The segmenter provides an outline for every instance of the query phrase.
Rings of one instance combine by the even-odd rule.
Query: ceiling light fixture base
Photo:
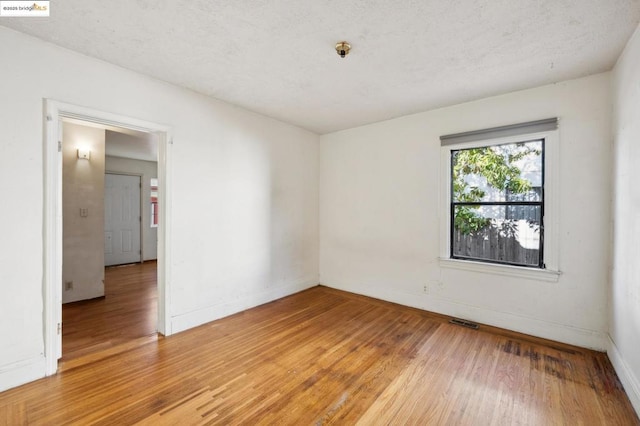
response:
[[[347,42],[345,41],[341,41],[343,42],[338,42],[335,47],[337,53],[341,58],[345,58],[349,53],[351,49],[351,45]]]

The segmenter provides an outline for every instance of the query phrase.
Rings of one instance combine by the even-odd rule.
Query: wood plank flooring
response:
[[[85,355],[107,350],[144,337],[155,338],[157,326],[157,262],[149,262],[105,268],[105,297],[96,299],[65,304],[63,306],[63,339],[61,367],[65,368],[69,362]]]
[[[475,331],[447,323],[445,317],[323,287],[314,288],[173,336],[135,344],[90,363],[77,363],[57,375],[0,394],[0,424],[196,425],[349,424],[478,425],[502,424],[535,425],[640,425],[629,401],[605,354],[488,327]]]

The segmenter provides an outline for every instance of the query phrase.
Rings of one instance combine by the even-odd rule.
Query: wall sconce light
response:
[[[88,149],[78,149],[77,152],[77,158],[79,159],[83,159],[90,160],[91,155],[91,151]]]

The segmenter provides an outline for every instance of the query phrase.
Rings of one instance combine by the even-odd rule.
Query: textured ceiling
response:
[[[378,0],[356,1],[309,0],[285,1],[253,0],[66,0],[51,2],[51,18],[2,18],[0,24],[82,53],[164,80],[302,127],[321,134],[443,106],[610,70],[640,20],[640,0]],[[334,51],[335,43],[344,39],[352,44],[352,53],[343,60]]]

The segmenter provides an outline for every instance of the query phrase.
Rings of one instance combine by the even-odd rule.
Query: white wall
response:
[[[613,218],[614,226],[612,283],[610,301],[609,333],[611,338],[610,357],[637,412],[640,413],[640,221],[640,179],[638,169],[640,162],[640,78],[640,28],[632,37],[614,69],[613,77],[614,97],[614,115],[613,122],[614,146],[614,207]]]
[[[126,158],[106,156],[105,167],[107,173],[112,172],[140,175],[142,182],[141,194],[142,198],[142,252],[144,261],[157,259],[157,227],[150,227],[151,218],[150,205],[150,178],[157,178],[157,162],[137,160]],[[109,135],[114,132],[107,132],[107,145],[109,142]]]
[[[0,88],[0,192],[4,208],[0,209],[3,244],[0,248],[0,343],[0,391],[44,375],[43,322],[43,97],[172,126],[174,143],[172,147],[172,233],[168,245],[172,253],[170,318],[175,332],[318,284],[318,137],[306,131],[57,47],[0,26],[0,56],[2,60],[2,82]]]
[[[610,200],[610,111],[611,105],[610,74],[607,73],[417,114],[322,136],[320,140],[320,267],[322,284],[416,307],[583,346],[604,349],[606,343]],[[438,263],[440,222],[439,211],[441,182],[439,136],[551,117],[559,117],[560,150],[559,241],[561,275],[557,283],[443,268]],[[429,294],[422,293],[424,284],[429,285]]]
[[[100,297],[104,295],[104,195],[105,149],[105,130],[64,122],[63,127],[63,147],[62,151],[63,165],[63,257],[62,280],[63,284],[62,299],[64,303]],[[78,149],[87,149],[91,151],[90,160],[76,158]],[[86,216],[81,216],[80,209],[86,209]],[[71,282],[72,288],[66,289],[66,282]]]

